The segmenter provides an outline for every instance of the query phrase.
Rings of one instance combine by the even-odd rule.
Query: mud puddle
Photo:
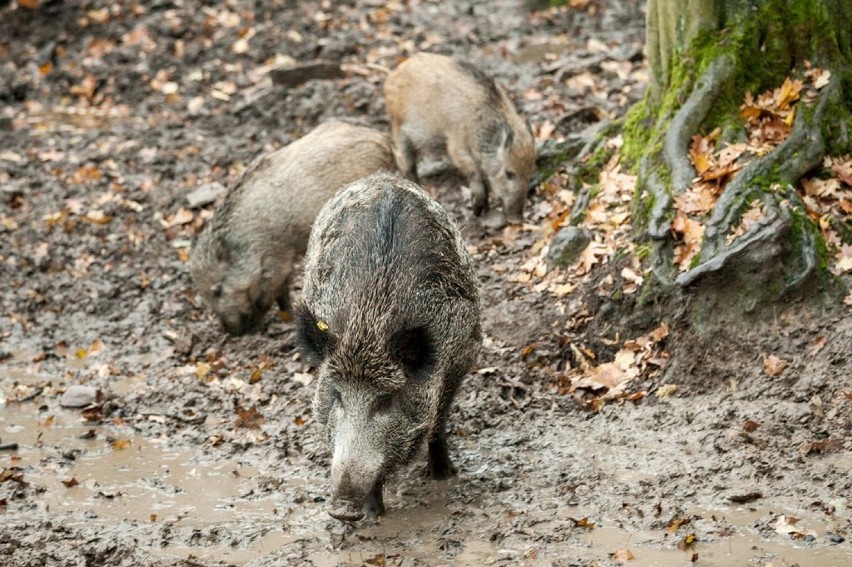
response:
[[[166,540],[147,550],[165,558],[196,556],[241,563],[292,541],[295,537],[284,532],[278,510],[282,506],[275,495],[256,496],[257,478],[263,475],[268,465],[212,457],[200,451],[170,446],[167,438],[148,438],[135,434],[126,426],[87,424],[77,411],[60,409],[41,411],[35,403],[0,406],[0,437],[5,445],[17,444],[17,450],[0,453],[2,467],[17,467],[23,470],[25,481],[36,488],[33,502],[36,507],[60,517],[68,527],[81,527],[99,523],[105,526],[125,521],[130,527],[127,535],[154,542],[144,534],[153,531],[193,531],[199,533],[224,526],[252,526],[253,536],[245,538],[253,543],[250,549],[235,549],[231,541],[197,546],[171,545]],[[303,513],[301,519],[290,517],[289,522],[310,524]],[[287,481],[293,484],[304,483],[303,479],[292,477]]]
[[[391,566],[411,557],[425,565],[446,565],[447,518],[457,514],[469,517],[472,530],[452,535],[457,549],[453,562],[460,565],[541,564],[567,557],[584,562],[606,560],[619,550],[631,550],[633,566],[706,565],[745,565],[755,561],[780,561],[784,564],[839,566],[852,564],[852,551],[845,546],[810,548],[802,541],[784,541],[774,534],[767,539],[758,530],[761,520],[779,514],[799,518],[796,529],[820,539],[833,527],[809,511],[766,507],[697,508],[686,511],[699,535],[687,549],[677,549],[685,531],[620,529],[610,520],[599,522],[593,530],[574,527],[569,537],[558,542],[530,545],[530,541],[546,542],[564,527],[564,518],[582,518],[582,510],[562,506],[525,513],[527,534],[496,542],[489,539],[490,519],[474,505],[461,506],[456,496],[464,480],[429,484],[424,494],[412,496],[405,483],[392,483],[387,492],[388,515],[376,523],[363,522],[353,529],[328,519],[322,498],[293,502],[293,490],[322,494],[324,478],[299,475],[271,458],[246,455],[241,459],[224,458],[216,451],[172,446],[167,438],[142,437],[123,424],[95,425],[85,422],[79,412],[26,403],[0,406],[0,435],[4,444],[17,443],[19,449],[0,454],[3,467],[21,467],[26,481],[37,488],[32,504],[72,527],[124,524],[128,536],[135,537],[153,557],[244,564],[304,543],[312,544],[304,558],[319,566],[362,564],[382,558]],[[702,521],[731,526],[724,535],[702,533]],[[262,490],[259,484],[270,477],[282,482],[277,490]],[[625,468],[624,473],[636,482],[648,476]]]

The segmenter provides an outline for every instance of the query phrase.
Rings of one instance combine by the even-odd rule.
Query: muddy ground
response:
[[[842,301],[799,302],[745,315],[720,306],[715,317],[694,317],[696,297],[689,295],[638,310],[620,294],[600,294],[605,265],[559,303],[542,287],[512,275],[530,258],[553,195],[537,190],[527,212],[529,227],[507,232],[490,229],[472,217],[457,180],[429,185],[463,226],[481,275],[485,345],[479,366],[462,388],[449,430],[459,476],[442,484],[421,479],[422,460],[401,472],[386,489],[387,515],[377,522],[347,526],[326,516],[328,455],[310,415],[312,376],[295,351],[290,323],[271,313],[264,333],[240,338],[225,337],[194,295],[185,261],[191,237],[213,208],[187,209],[186,194],[204,183],[231,184],[255,154],[282,146],[330,116],[354,116],[387,129],[381,94],[382,69],[421,49],[464,55],[496,75],[513,93],[541,137],[567,135],[603,118],[618,118],[643,92],[646,75],[642,61],[643,5],[627,1],[573,2],[578,8],[528,14],[518,2],[206,2],[183,0],[112,4],[99,0],[79,2],[43,1],[37,10],[0,6],[0,259],[0,562],[4,565],[505,565],[852,565],[852,317]],[[663,371],[637,377],[628,391],[645,395],[611,400],[594,412],[580,393],[565,392],[558,378],[577,358],[571,344],[611,357],[618,341],[650,332],[666,322]],[[346,62],[345,78],[309,82],[288,90],[269,81],[268,68],[320,58]],[[85,410],[60,407],[61,394],[76,384],[96,387],[101,395]],[[778,376],[768,376],[763,361],[771,353],[788,364]]]

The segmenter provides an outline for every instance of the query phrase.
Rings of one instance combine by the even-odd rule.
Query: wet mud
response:
[[[644,19],[641,2],[592,2],[596,9],[551,11],[532,16],[517,2],[319,3],[234,1],[220,7],[187,0],[113,10],[107,2],[46,2],[34,12],[0,7],[0,44],[5,72],[0,85],[0,180],[5,231],[0,236],[0,564],[24,567],[52,565],[558,565],[852,565],[852,361],[852,319],[849,306],[796,304],[737,320],[691,321],[679,305],[664,305],[637,321],[631,304],[595,299],[595,289],[577,289],[572,305],[594,321],[580,338],[569,331],[570,309],[556,309],[547,293],[516,283],[507,275],[529,258],[535,230],[500,232],[473,219],[460,181],[436,176],[428,188],[462,224],[480,274],[485,342],[481,361],[462,387],[448,429],[458,477],[444,483],[424,480],[422,456],[397,475],[386,489],[387,515],[374,523],[343,524],[327,516],[329,455],[310,413],[313,376],[297,355],[288,318],[270,313],[263,333],[237,338],[225,336],[193,292],[184,255],[205,212],[196,209],[185,223],[174,222],[189,191],[204,183],[230,184],[257,153],[281,146],[330,116],[353,116],[387,129],[381,93],[382,71],[356,65],[368,60],[386,68],[418,48],[463,55],[478,62],[507,86],[535,125],[548,121],[565,130],[582,128],[577,116],[620,117],[644,90],[641,50]],[[637,386],[649,395],[590,411],[557,385],[575,340],[605,348],[618,336],[648,332],[662,321],[670,326],[667,367],[655,380]],[[344,79],[313,81],[287,90],[251,73],[284,56],[300,61],[336,57],[355,67]],[[83,409],[60,406],[62,393],[77,385],[94,386],[101,394]],[[789,362],[781,376],[766,376],[762,360],[771,352]],[[567,78],[583,73],[604,78],[596,89],[582,91]],[[530,223],[542,222],[544,195],[536,193],[527,207]],[[551,82],[547,65],[570,70]]]

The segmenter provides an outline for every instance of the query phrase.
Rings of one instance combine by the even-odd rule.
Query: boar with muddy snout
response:
[[[338,520],[351,521],[383,514],[382,488],[386,478],[416,455],[424,442],[428,447],[428,471],[434,479],[446,478],[454,473],[446,443],[446,422],[457,388],[474,363],[481,344],[479,299],[475,271],[458,230],[444,209],[413,183],[391,174],[378,174],[347,186],[321,210],[312,232],[305,261],[304,300],[296,309],[296,332],[306,360],[319,367],[313,414],[324,429],[331,451],[331,477],[333,496],[329,513]]]
[[[193,244],[190,266],[193,281],[204,303],[215,312],[227,332],[237,335],[256,330],[275,300],[284,311],[289,308],[289,282],[294,263],[305,251],[312,225],[322,206],[344,185],[383,169],[392,169],[394,164],[390,142],[386,135],[373,129],[339,120],[329,120],[306,135],[281,149],[262,157],[251,164],[238,183],[228,193],[212,218]]]
[[[401,173],[417,181],[417,153],[438,149],[443,150],[457,169],[468,179],[472,194],[473,211],[478,216],[488,209],[489,190],[502,202],[504,216],[509,222],[520,223],[536,158],[533,136],[526,120],[520,116],[506,92],[486,74],[467,62],[436,54],[420,53],[406,60],[388,75],[384,87],[384,94],[391,121],[391,131],[397,163]]]

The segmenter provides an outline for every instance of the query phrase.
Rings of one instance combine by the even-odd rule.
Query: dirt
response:
[[[428,188],[461,222],[481,275],[485,345],[479,365],[462,388],[449,430],[459,477],[440,484],[421,478],[422,459],[399,473],[386,489],[387,515],[378,521],[346,526],[326,514],[328,454],[310,414],[313,375],[296,354],[290,322],[272,313],[263,333],[239,338],[226,337],[194,295],[185,260],[191,236],[213,207],[182,213],[187,193],[204,182],[231,184],[255,154],[282,146],[330,116],[354,116],[385,129],[380,69],[419,49],[464,55],[498,76],[536,126],[549,122],[561,136],[603,117],[616,118],[643,94],[645,73],[641,57],[643,5],[615,0],[530,15],[519,2],[320,3],[176,0],[114,4],[47,1],[35,10],[0,6],[0,232],[0,464],[0,563],[7,565],[487,565],[852,565],[852,361],[852,309],[838,300],[800,301],[753,314],[701,306],[702,297],[688,292],[650,307],[599,292],[607,266],[560,302],[511,276],[532,254],[552,196],[537,190],[526,213],[531,227],[501,232],[473,219],[458,180],[431,182]],[[564,393],[557,377],[578,360],[571,344],[610,357],[623,337],[638,337],[663,323],[668,324],[663,372],[636,378],[629,391],[645,395],[619,397],[591,410],[582,392]],[[348,76],[285,89],[271,83],[262,70],[285,60],[343,59]],[[61,392],[78,383],[98,387],[102,396],[85,410],[60,407]],[[767,376],[763,362],[770,353],[787,363],[780,375]]]

